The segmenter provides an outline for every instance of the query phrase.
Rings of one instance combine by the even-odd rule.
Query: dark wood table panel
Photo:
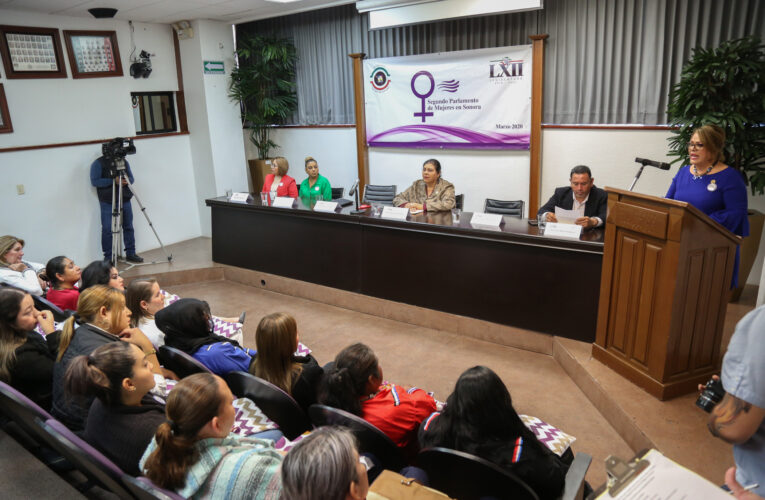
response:
[[[509,242],[454,237],[447,234],[405,232],[388,227],[364,226],[364,240],[363,293],[369,295],[446,312],[468,316],[517,327],[592,342],[595,337],[602,254],[581,252],[573,256],[571,251]]]
[[[355,292],[361,292],[361,234],[356,221],[331,216],[321,217],[301,217],[296,213],[281,209],[253,210],[230,203],[230,206],[214,205],[212,211],[212,253],[213,261]]]
[[[470,213],[463,213],[460,221],[453,221],[450,212],[417,214],[406,221],[385,220],[369,214],[351,215],[349,206],[333,214],[315,212],[298,201],[292,210],[262,206],[258,200],[245,204],[230,203],[223,198],[206,200],[212,210],[213,260],[219,262],[432,309],[579,340],[593,342],[595,337],[604,234],[599,230],[585,232],[579,240],[544,237],[524,220],[506,217],[500,228],[490,229],[470,226]]]

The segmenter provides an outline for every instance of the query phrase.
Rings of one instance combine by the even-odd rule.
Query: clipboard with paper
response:
[[[609,479],[607,483],[588,495],[588,500],[642,500],[647,499],[662,500],[666,499],[679,500],[703,499],[708,500],[730,500],[730,495],[715,484],[668,458],[657,450],[653,449],[639,453],[631,462],[625,462],[610,455],[606,460],[606,469]]]

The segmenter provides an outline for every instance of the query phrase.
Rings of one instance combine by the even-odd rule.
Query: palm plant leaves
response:
[[[277,146],[269,137],[272,126],[284,123],[292,114],[297,105],[294,79],[297,56],[296,48],[291,40],[271,35],[249,35],[245,34],[238,39],[236,52],[240,65],[231,72],[229,86],[229,98],[240,103],[243,123],[250,131],[250,138],[258,151],[260,158],[267,158],[269,150]]]

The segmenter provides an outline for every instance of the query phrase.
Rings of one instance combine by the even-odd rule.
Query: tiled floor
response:
[[[706,415],[694,406],[695,394],[664,402],[658,401],[591,357],[589,344],[556,338],[552,344],[555,355],[545,354],[544,342],[535,342],[540,353],[496,344],[482,332],[469,331],[476,324],[460,320],[454,328],[443,318],[430,322],[412,321],[412,310],[388,301],[375,311],[374,303],[362,298],[346,297],[326,299],[320,290],[293,296],[291,290],[306,289],[303,283],[281,284],[282,293],[221,279],[224,273],[212,262],[210,239],[199,238],[169,247],[174,256],[173,261],[133,269],[124,275],[160,275],[165,287],[180,295],[208,300],[216,314],[234,316],[246,309],[245,343],[254,347],[254,333],[258,319],[269,312],[286,311],[297,317],[302,342],[311,347],[320,362],[327,362],[342,348],[356,340],[369,344],[379,356],[387,378],[399,383],[417,385],[435,391],[438,398],[446,399],[461,371],[476,364],[484,364],[495,370],[506,383],[519,411],[540,417],[576,436],[575,450],[590,453],[594,460],[586,478],[595,486],[606,480],[602,462],[609,453],[626,458],[643,446],[654,446],[683,465],[716,483],[721,483],[724,471],[733,463],[730,446],[712,437],[706,429]],[[728,305],[723,344],[727,344],[737,321],[753,308],[757,287],[748,287],[739,302]],[[144,255],[161,259],[162,253],[152,250]],[[341,307],[326,304],[335,300]],[[362,306],[354,308],[354,300]]]

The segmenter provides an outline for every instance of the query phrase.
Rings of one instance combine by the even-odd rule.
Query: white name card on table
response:
[[[558,223],[552,223],[548,222],[545,227],[544,236],[553,236],[558,237],[579,239],[581,235],[582,227],[574,224]]]
[[[276,197],[272,204],[273,207],[286,208],[292,208],[294,203],[295,199],[290,197]]]
[[[335,213],[337,206],[337,202],[320,200],[315,202],[314,211]]]
[[[500,214],[490,214],[477,212],[473,214],[470,223],[475,225],[484,226],[499,227],[503,220],[503,216]]]
[[[409,213],[409,209],[405,208],[389,206],[384,206],[380,217],[384,219],[388,219],[406,221],[408,217]]]
[[[229,199],[230,202],[242,203],[246,203],[251,200],[252,200],[252,196],[247,192],[234,192]]]

